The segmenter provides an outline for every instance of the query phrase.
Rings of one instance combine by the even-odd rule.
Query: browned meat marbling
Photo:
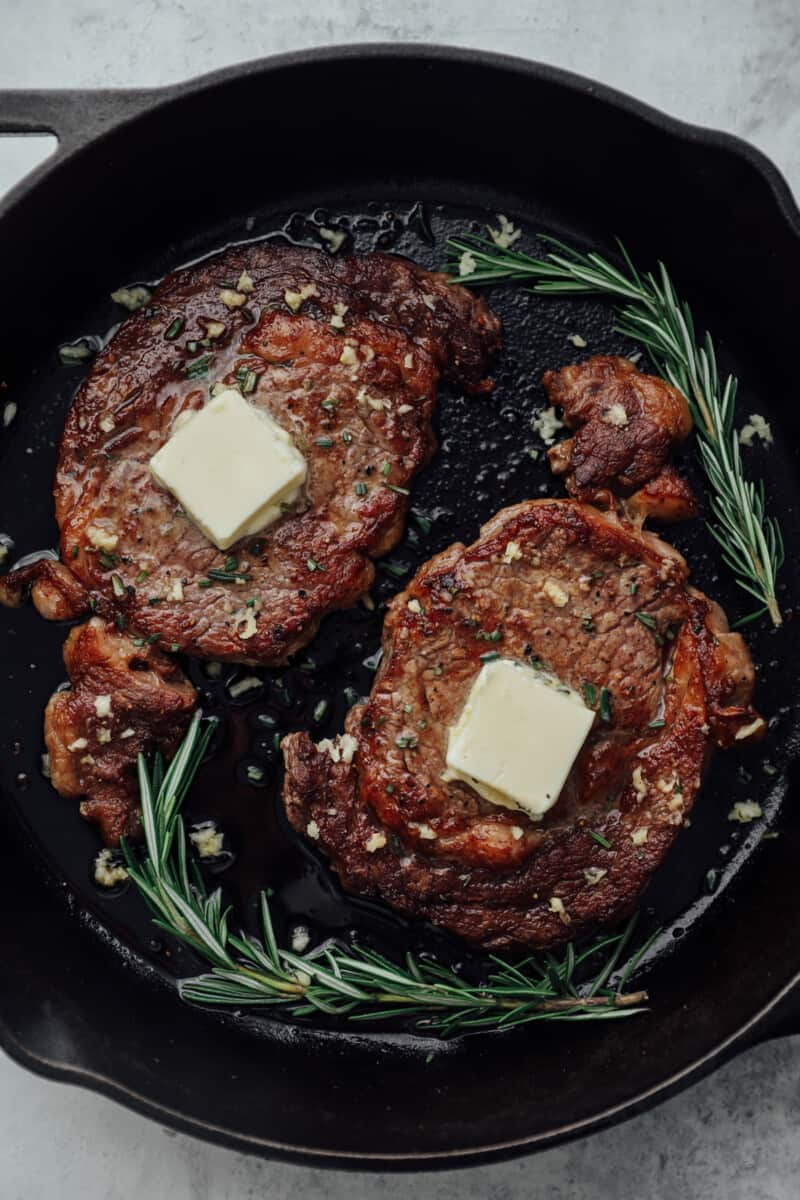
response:
[[[286,764],[285,804],[291,823],[325,850],[347,891],[382,899],[402,912],[422,916],[483,947],[552,945],[625,916],[672,845],[692,808],[711,749],[759,735],[765,725],[750,706],[754,670],[741,636],[729,632],[722,609],[687,584],[687,566],[678,552],[654,536],[577,501],[541,500],[503,510],[490,520],[473,546],[454,545],[430,561],[392,604],[385,624],[383,658],[369,701],[348,714],[345,737],[317,746],[302,732],[283,739]],[[538,824],[520,812],[494,807],[462,782],[443,782],[448,727],[454,724],[488,648],[516,661],[534,660],[599,705],[606,688],[605,721],[600,714],[556,804]]]

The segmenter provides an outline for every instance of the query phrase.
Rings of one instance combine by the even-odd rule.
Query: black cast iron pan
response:
[[[750,641],[760,670],[757,702],[770,721],[769,739],[757,752],[716,758],[691,824],[643,900],[649,918],[665,928],[647,972],[653,1011],[630,1022],[544,1027],[442,1045],[397,1030],[368,1033],[287,1025],[239,1014],[222,1018],[187,1008],[176,998],[173,979],[197,966],[154,935],[135,894],[101,895],[89,877],[96,836],[40,775],[42,706],[64,675],[59,653],[66,633],[25,608],[2,618],[0,718],[3,794],[0,887],[0,1038],[7,1051],[34,1070],[93,1088],[187,1132],[253,1152],[336,1165],[399,1167],[464,1163],[541,1146],[600,1127],[653,1103],[760,1038],[795,1028],[800,947],[796,879],[800,837],[793,808],[797,770],[797,580],[800,417],[794,398],[795,291],[800,272],[800,218],[784,183],[770,162],[737,140],[680,124],[604,88],[540,65],[451,49],[376,46],[318,51],[245,65],[189,84],[157,91],[0,93],[0,132],[53,131],[60,149],[0,205],[0,375],[15,411],[0,445],[0,530],[14,539],[11,559],[55,544],[50,492],[58,435],[81,372],[60,367],[56,347],[79,336],[105,337],[122,314],[108,294],[123,283],[156,280],[164,271],[234,241],[275,235],[319,245],[321,225],[341,227],[350,248],[388,247],[438,266],[448,233],[478,228],[500,210],[525,226],[605,249],[619,232],[640,262],[663,257],[741,380],[740,411],[766,414],[777,436],[774,447],[749,451],[748,468],[766,479],[769,504],[781,515],[788,549],[779,598],[787,620],[779,632],[755,625]],[[245,921],[255,889],[271,882],[282,936],[301,920],[319,937],[356,928],[388,942],[443,949],[436,931],[405,924],[376,907],[346,900],[323,867],[285,830],[275,803],[280,767],[259,718],[266,714],[282,732],[308,724],[318,697],[331,702],[319,736],[341,727],[344,687],[369,688],[368,658],[379,644],[381,610],[332,617],[309,650],[315,669],[265,673],[262,691],[236,711],[223,703],[224,687],[192,668],[207,705],[225,718],[217,752],[202,774],[189,815],[219,817],[237,857],[223,879]],[[558,490],[544,464],[526,455],[542,370],[577,357],[568,335],[581,332],[590,352],[626,350],[603,304],[547,301],[506,290],[491,297],[509,332],[494,396],[484,401],[444,392],[437,417],[441,451],[414,488],[413,505],[434,518],[430,535],[406,540],[394,554],[413,567],[457,537],[472,540],[480,522],[507,502]],[[671,533],[693,563],[696,580],[738,617],[748,610],[699,522]],[[760,801],[765,819],[739,829],[726,819],[736,798]],[[253,760],[263,766],[267,787],[252,788],[245,769]],[[398,584],[382,573],[376,595],[385,600]]]

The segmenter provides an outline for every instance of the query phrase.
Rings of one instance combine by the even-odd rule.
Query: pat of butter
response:
[[[525,811],[533,820],[539,819],[554,805],[596,716],[574,691],[530,666],[503,658],[484,664],[472,687],[463,710],[455,726],[450,727],[444,779],[465,781],[487,800],[500,806]]]
[[[294,500],[306,476],[306,462],[287,432],[266,413],[250,404],[236,389],[226,389],[208,401],[204,408],[180,421],[171,436],[150,460],[150,470],[157,481],[174,495],[191,519],[219,549],[227,549],[243,536],[254,534],[281,516],[281,504]]]

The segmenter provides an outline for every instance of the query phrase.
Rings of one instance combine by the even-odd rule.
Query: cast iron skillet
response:
[[[795,1028],[800,944],[795,888],[800,840],[793,810],[798,720],[796,674],[797,451],[800,429],[793,374],[800,219],[785,184],[769,161],[737,140],[677,123],[596,84],[536,64],[453,49],[370,46],[288,55],[158,91],[0,93],[0,132],[53,131],[59,151],[0,205],[0,375],[17,410],[0,446],[0,529],[14,538],[12,558],[55,544],[50,487],[63,415],[81,374],[58,366],[57,345],[81,335],[105,335],[122,314],[107,298],[119,284],[147,280],[229,242],[277,233],[318,244],[320,225],[340,225],[356,247],[388,246],[431,264],[442,263],[447,233],[480,226],[500,210],[532,232],[542,229],[606,249],[617,231],[642,263],[664,257],[743,381],[739,412],[761,411],[773,422],[776,444],[747,454],[751,473],[765,476],[770,504],[782,514],[788,561],[782,577],[783,630],[754,626],[751,641],[759,669],[758,701],[772,728],[760,751],[716,758],[692,823],[644,899],[647,919],[665,927],[647,974],[653,1012],[629,1022],[540,1027],[443,1045],[404,1033],[298,1027],[239,1014],[222,1018],[182,1006],[171,980],[197,967],[154,937],[135,895],[101,896],[89,880],[95,835],[40,776],[42,707],[63,674],[59,653],[65,634],[25,608],[2,619],[2,817],[0,1038],[7,1052],[37,1072],[89,1086],[177,1128],[252,1152],[332,1165],[400,1167],[465,1163],[539,1147],[619,1120],[664,1097],[760,1038]],[[320,735],[341,726],[343,685],[369,688],[364,660],[379,642],[381,610],[332,618],[309,651],[316,670],[268,673],[254,702],[233,713],[221,702],[225,682],[205,687],[204,703],[225,714],[224,735],[193,799],[194,815],[219,815],[238,858],[224,878],[246,919],[254,890],[269,879],[282,936],[300,918],[319,936],[356,927],[374,938],[448,950],[435,933],[341,896],[325,869],[288,834],[273,802],[280,769],[257,718],[271,713],[280,729],[301,727],[321,694],[332,702]],[[543,465],[526,455],[541,371],[579,356],[567,336],[580,331],[593,351],[626,349],[604,305],[547,302],[503,289],[491,298],[507,322],[508,340],[493,399],[479,401],[444,392],[438,418],[441,452],[414,489],[413,505],[436,517],[430,534],[393,552],[412,567],[454,539],[475,537],[479,523],[506,502],[559,490]],[[691,558],[696,578],[737,617],[748,610],[699,522],[671,534]],[[740,830],[726,820],[734,799],[759,799],[766,817]],[[241,773],[252,758],[266,766],[267,790],[252,789]],[[379,600],[397,586],[381,573]]]

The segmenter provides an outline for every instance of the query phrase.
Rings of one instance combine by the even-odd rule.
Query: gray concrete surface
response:
[[[800,5],[797,0],[560,0],[436,0],[329,0],[323,5],[300,5],[292,0],[137,0],[0,0],[0,87],[157,85],[248,58],[310,45],[375,40],[437,41],[522,54],[596,77],[686,119],[734,131],[752,140],[774,158],[797,193],[800,186]],[[0,1200],[37,1200],[57,1194],[64,1200],[126,1200],[135,1195],[185,1200],[304,1197],[314,1200],[421,1197],[425,1200],[516,1200],[528,1196],[561,1200],[674,1200],[794,1200],[800,1169],[800,1038],[761,1046],[658,1110],[582,1142],[507,1164],[467,1171],[392,1177],[331,1173],[260,1162],[171,1134],[103,1099],[34,1078],[0,1057]],[[33,143],[0,139],[0,192],[33,164],[41,150]]]

